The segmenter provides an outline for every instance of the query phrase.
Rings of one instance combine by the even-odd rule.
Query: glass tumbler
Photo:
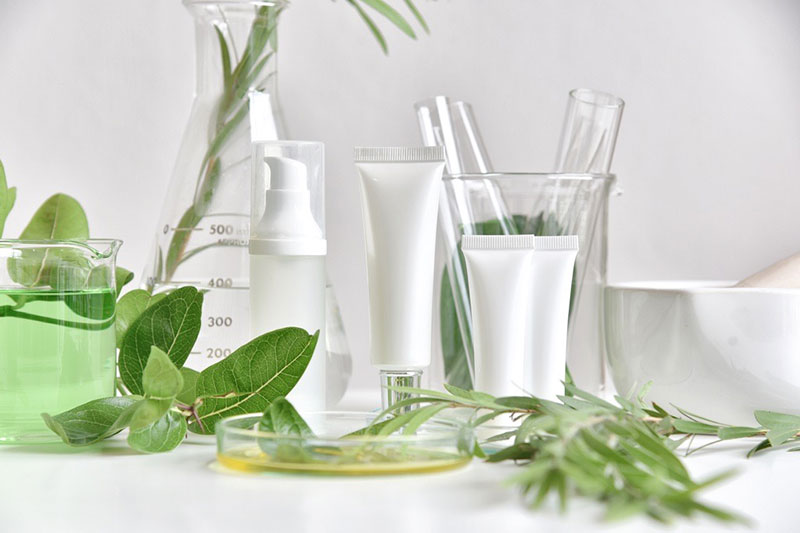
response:
[[[57,414],[92,400],[113,395],[115,386],[115,309],[116,299],[115,260],[121,241],[113,240],[62,241],[0,240],[0,443],[58,442],[60,438],[45,426],[41,413]]]
[[[440,238],[444,255],[437,262],[435,331],[439,335],[434,340],[434,362],[443,364],[441,368],[432,368],[428,375],[437,376],[447,383],[464,388],[472,388],[473,369],[472,365],[471,320],[464,261],[459,246],[462,235],[500,235],[505,233],[504,226],[511,225],[518,234],[553,235],[579,235],[580,250],[577,257],[571,295],[568,340],[568,366],[577,386],[600,394],[607,381],[602,332],[601,298],[606,279],[607,224],[608,200],[616,176],[604,174],[545,174],[491,173],[487,174],[467,174],[445,177],[443,193],[448,204],[466,206],[467,217],[454,215],[460,210],[450,209],[451,216],[440,216]],[[507,221],[498,220],[493,196],[499,192],[510,215]],[[487,182],[493,183],[491,189],[485,186]]]

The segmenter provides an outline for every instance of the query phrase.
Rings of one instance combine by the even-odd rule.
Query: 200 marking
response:
[[[226,357],[231,354],[231,349],[225,348],[206,348],[207,358],[213,358],[211,359],[217,358],[217,359]]]

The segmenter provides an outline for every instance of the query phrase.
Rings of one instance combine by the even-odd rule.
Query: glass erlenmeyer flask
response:
[[[251,142],[283,139],[285,130],[277,96],[277,30],[280,13],[288,4],[283,0],[183,0],[195,21],[196,45],[196,86],[193,105],[157,228],[153,253],[143,276],[148,289],[162,291],[178,286],[193,285],[205,291],[201,332],[186,366],[200,370],[222,359],[250,339],[248,290],[249,286],[248,236],[250,215]],[[347,346],[343,330],[327,336],[340,339],[337,352]],[[338,367],[348,368],[349,353],[336,355],[347,358]],[[337,306],[330,313],[339,316]],[[342,324],[340,320],[330,320],[331,324]]]
[[[186,365],[198,370],[215,363],[249,340],[248,296],[249,276],[248,239],[250,198],[250,145],[252,140],[277,139],[283,130],[276,93],[276,29],[283,2],[227,1],[216,2],[185,0],[185,4],[195,20],[196,46],[196,85],[194,101],[159,221],[153,254],[143,277],[148,287],[156,292],[184,285],[193,285],[206,290],[203,312],[203,329]]]

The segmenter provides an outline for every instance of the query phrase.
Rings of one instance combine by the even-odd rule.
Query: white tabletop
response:
[[[147,456],[130,451],[121,435],[89,449],[77,449],[59,445],[0,447],[0,532],[55,531],[91,533],[97,532],[204,531],[267,531],[279,533],[299,531],[400,532],[430,533],[484,531],[568,532],[597,531],[630,532],[665,531],[662,527],[642,518],[608,526],[598,521],[603,508],[591,502],[574,500],[567,515],[560,515],[553,507],[535,512],[527,510],[515,490],[503,484],[518,468],[510,464],[485,464],[478,460],[460,470],[434,474],[365,478],[318,477],[274,474],[251,475],[230,473],[216,465],[214,439],[194,436],[171,453]],[[740,474],[705,493],[705,501],[736,510],[753,518],[757,531],[777,532],[798,530],[795,508],[800,467],[800,454],[776,451],[748,460],[744,456],[750,442],[705,449],[685,459],[693,475],[700,477],[734,467]],[[679,531],[726,531],[730,528],[705,520],[680,524]],[[364,407],[363,395],[348,396],[343,407]]]

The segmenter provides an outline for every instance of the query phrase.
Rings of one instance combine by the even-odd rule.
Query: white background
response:
[[[350,160],[352,145],[418,144],[412,102],[438,93],[472,101],[496,167],[501,170],[550,170],[568,90],[582,85],[618,94],[627,101],[614,167],[625,195],[612,201],[609,264],[611,280],[687,278],[736,279],[800,248],[800,171],[800,2],[793,0],[681,0],[666,2],[631,0],[422,0],[419,4],[433,31],[414,43],[384,24],[391,50],[386,58],[353,10],[341,0],[294,0],[281,26],[280,95],[291,137],[327,142],[329,269],[338,293],[355,360],[356,384],[369,385],[375,379],[367,361],[366,285],[356,181]],[[18,203],[5,235],[16,236],[36,206],[53,192],[64,191],[78,198],[88,211],[94,235],[124,238],[121,263],[139,273],[144,264],[191,102],[194,72],[192,20],[178,0],[0,0],[0,153],[11,183],[19,187]]]

